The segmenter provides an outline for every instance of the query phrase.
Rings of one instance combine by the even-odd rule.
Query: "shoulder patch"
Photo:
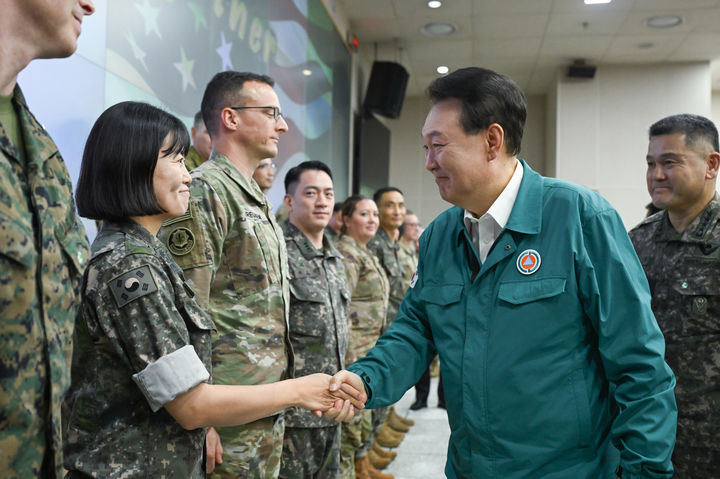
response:
[[[171,228],[167,238],[167,247],[171,253],[178,256],[182,256],[188,253],[192,250],[196,243],[195,236],[189,228],[182,226]]]
[[[138,298],[157,291],[158,289],[151,272],[149,266],[145,265],[123,273],[107,282],[108,286],[118,307],[122,307]]]

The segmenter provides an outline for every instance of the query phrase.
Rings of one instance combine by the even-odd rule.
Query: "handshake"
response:
[[[318,373],[290,380],[298,396],[294,405],[310,410],[318,417],[323,417],[339,422],[348,422],[354,417],[356,410],[364,409],[367,396],[363,383],[359,376],[346,370],[342,370],[333,376]]]

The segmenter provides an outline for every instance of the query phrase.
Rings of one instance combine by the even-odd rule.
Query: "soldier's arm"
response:
[[[348,285],[351,298],[358,283],[360,270],[360,265],[355,257],[349,254],[344,254],[343,262]]]

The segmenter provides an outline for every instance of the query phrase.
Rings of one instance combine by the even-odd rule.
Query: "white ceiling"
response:
[[[447,65],[451,70],[470,65],[482,66],[508,75],[520,85],[527,94],[544,94],[553,85],[558,69],[565,69],[576,59],[585,59],[591,65],[666,63],[672,62],[711,61],[713,89],[720,90],[720,0],[613,0],[610,4],[585,5],[583,0],[444,0],[440,9],[429,9],[426,0],[337,0],[349,18],[351,30],[358,38],[363,49],[369,49],[371,56],[379,60],[400,62],[410,72],[407,95],[421,95],[429,83],[439,75],[434,71],[438,65]],[[457,25],[459,31],[447,37],[428,37],[420,32],[420,27],[429,22],[449,22]],[[677,14],[685,20],[680,26],[664,29],[652,29],[644,25],[645,18],[661,14]]]

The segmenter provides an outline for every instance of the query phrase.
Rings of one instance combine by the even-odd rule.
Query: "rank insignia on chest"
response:
[[[535,273],[539,268],[541,264],[541,256],[536,250],[528,249],[522,252],[518,257],[516,262],[516,266],[519,272],[525,275],[529,275]]]
[[[109,281],[108,286],[118,307],[122,307],[138,298],[157,291],[157,287],[150,270],[148,266],[142,266],[125,273]]]

